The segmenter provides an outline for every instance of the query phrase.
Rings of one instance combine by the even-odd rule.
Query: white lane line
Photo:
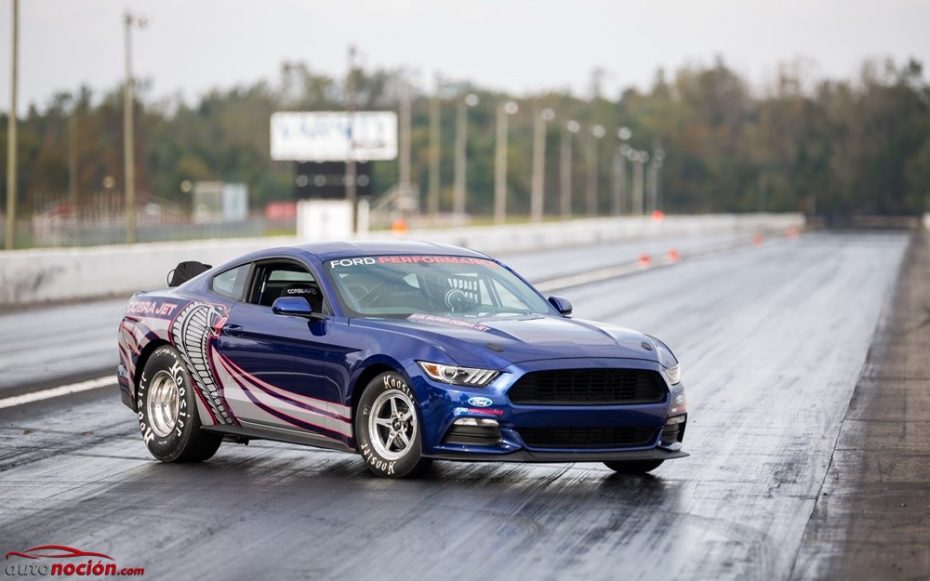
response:
[[[599,269],[583,273],[561,277],[544,281],[535,285],[537,289],[544,293],[567,288],[581,286],[607,280],[613,278],[631,274],[649,268],[648,266],[644,266],[637,262]]]
[[[38,401],[91,390],[113,385],[117,382],[114,377],[108,376],[95,379],[38,391],[17,396],[0,399],[0,409],[18,406]]]
[[[540,292],[545,293],[602,282],[636,273],[648,271],[685,262],[691,259],[699,259],[708,258],[752,247],[754,245],[739,242],[716,247],[712,247],[683,253],[672,258],[667,255],[654,259],[648,254],[642,255],[647,258],[646,262],[639,260],[545,280],[533,284]],[[767,233],[768,236],[777,237],[777,234]]]

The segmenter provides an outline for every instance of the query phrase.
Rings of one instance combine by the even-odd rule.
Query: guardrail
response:
[[[269,247],[300,244],[294,237],[275,238],[259,238],[158,243],[83,248],[22,250],[0,253],[0,308],[6,308],[127,295],[140,289],[164,286],[167,272],[183,260],[196,260],[217,265],[242,254]],[[642,217],[596,218],[546,223],[411,231],[402,236],[388,232],[372,232],[365,238],[373,240],[405,238],[464,246],[492,254],[521,252],[551,248],[661,236],[682,236],[702,234],[751,232],[804,226],[802,214],[748,214],[743,215],[666,216],[661,222]]]

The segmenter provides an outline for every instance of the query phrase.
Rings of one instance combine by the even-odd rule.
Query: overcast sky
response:
[[[149,17],[151,26],[135,35],[135,67],[138,76],[151,80],[155,98],[180,91],[188,100],[211,88],[275,77],[283,60],[301,60],[326,73],[343,74],[347,43],[356,42],[368,66],[411,67],[425,82],[436,69],[449,77],[470,79],[491,87],[521,92],[564,87],[586,93],[593,67],[606,68],[605,88],[611,92],[624,85],[648,86],[659,66],[671,69],[687,63],[711,63],[718,54],[759,87],[773,77],[777,63],[802,58],[816,62],[815,74],[832,77],[853,77],[865,57],[917,58],[930,67],[930,0],[575,0],[558,2],[539,0],[369,0],[208,0],[20,0],[20,111],[33,103],[44,104],[53,93],[87,84],[96,90],[114,87],[123,74],[121,13],[127,8]],[[9,109],[11,0],[0,0],[0,109]]]

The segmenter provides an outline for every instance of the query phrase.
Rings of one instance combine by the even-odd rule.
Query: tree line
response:
[[[593,125],[604,126],[607,135],[597,142],[599,209],[604,214],[610,209],[611,161],[620,143],[616,136],[619,126],[632,130],[631,146],[648,151],[665,150],[661,179],[665,212],[797,211],[842,217],[855,214],[906,215],[930,210],[930,89],[919,62],[869,61],[854,79],[811,79],[800,66],[783,66],[764,88],[754,87],[720,59],[710,65],[682,67],[670,74],[660,70],[648,90],[627,89],[613,96],[594,89],[586,98],[562,90],[515,97],[467,82],[445,82],[439,87],[441,209],[451,209],[456,104],[467,94],[478,95],[478,104],[468,110],[468,212],[490,213],[493,201],[496,106],[509,99],[518,102],[519,112],[511,117],[507,155],[511,213],[529,213],[533,118],[546,107],[555,111],[555,119],[546,125],[546,213],[558,213],[559,149],[568,119],[579,122],[572,162],[575,212],[584,212]],[[345,83],[300,63],[286,63],[275,79],[206,93],[192,104],[177,96],[155,99],[145,81],[138,84],[136,114],[136,188],[141,201],[166,201],[189,205],[185,181],[218,180],[248,183],[254,207],[294,197],[293,164],[269,159],[269,117],[275,110],[344,110]],[[19,125],[19,191],[21,208],[42,210],[42,203],[74,195],[78,205],[105,191],[120,192],[122,181],[122,94],[119,86],[98,96],[86,87],[74,92],[60,92],[43,106],[31,106]],[[406,79],[402,70],[356,70],[356,106],[361,110],[395,110]],[[414,88],[411,141],[413,178],[422,193],[428,191],[430,93]],[[374,162],[374,190],[377,196],[396,184],[398,172],[395,162]],[[0,143],[0,157],[6,159],[6,139]],[[0,118],[5,135],[8,114]]]

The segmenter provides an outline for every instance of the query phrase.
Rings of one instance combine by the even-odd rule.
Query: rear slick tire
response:
[[[203,430],[198,411],[194,384],[179,352],[171,346],[165,345],[156,349],[148,359],[141,375],[136,395],[136,409],[143,440],[151,454],[161,462],[197,462],[206,460],[213,456],[222,442],[222,436]]]

